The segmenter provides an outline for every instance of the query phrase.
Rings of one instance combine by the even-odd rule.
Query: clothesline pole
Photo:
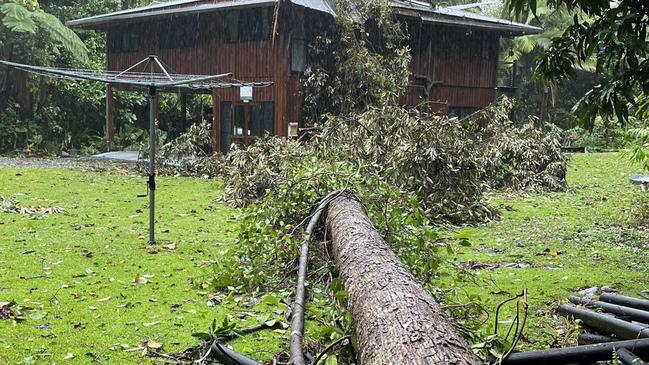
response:
[[[149,208],[150,212],[149,221],[149,244],[155,244],[155,194],[156,188],[155,173],[156,137],[156,125],[155,121],[156,115],[156,89],[154,85],[149,88],[149,174],[148,187],[150,200],[150,204]],[[154,72],[155,56],[149,56],[148,70],[152,75]]]

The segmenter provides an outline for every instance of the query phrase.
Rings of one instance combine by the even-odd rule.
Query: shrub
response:
[[[530,117],[528,121],[522,124],[514,124],[509,118],[512,105],[510,100],[503,97],[496,103],[478,113],[467,121],[469,128],[476,131],[477,137],[481,142],[481,150],[485,151],[487,159],[494,162],[489,166],[493,169],[487,181],[492,188],[516,190],[558,191],[566,189],[567,158],[561,151],[561,137],[557,130],[548,126],[542,129],[537,127],[536,119]]]
[[[561,151],[560,136],[555,131],[536,128],[533,123],[528,123],[521,126],[505,125],[499,125],[495,124],[490,126],[486,149],[493,160],[498,162],[495,167],[494,174],[491,179],[491,187],[499,189],[545,191],[561,191],[566,189],[567,158]]]
[[[240,268],[229,271],[232,276],[219,277],[218,285],[231,285],[241,278],[248,284],[258,285],[270,279],[281,280],[294,268],[299,234],[317,200],[335,190],[349,189],[359,196],[372,220],[400,256],[423,281],[434,276],[438,264],[437,241],[440,235],[433,225],[448,222],[455,223],[474,222],[494,217],[497,213],[487,204],[484,193],[490,188],[558,190],[565,187],[566,161],[562,154],[556,134],[534,128],[532,124],[514,126],[507,117],[506,106],[499,104],[481,115],[490,119],[484,128],[475,120],[459,121],[441,116],[434,116],[397,107],[368,108],[365,112],[349,117],[329,117],[319,135],[308,144],[280,138],[266,138],[246,147],[235,146],[227,157],[224,199],[237,207],[245,207],[238,235],[239,243],[230,252],[233,262],[225,261],[219,264]],[[326,250],[321,246],[320,258],[325,257]]]
[[[163,145],[156,155],[156,163],[157,169],[160,174],[202,177],[213,177],[220,176],[224,173],[225,163],[225,158],[221,153],[212,154],[211,141],[211,127],[207,122],[191,125],[188,131],[170,142]],[[148,147],[142,150],[142,155],[147,156]],[[141,169],[146,170],[146,164],[142,164]]]
[[[227,155],[227,162],[225,170],[225,183],[223,200],[237,207],[242,207],[260,200],[269,192],[275,190],[279,184],[293,174],[301,164],[303,160],[309,158],[311,153],[310,148],[296,141],[283,138],[268,137],[246,147],[242,147],[235,144]]]
[[[487,179],[492,163],[472,134],[459,123],[446,117],[429,115],[394,107],[372,108],[354,118],[331,118],[326,122],[318,144],[322,155],[359,162],[363,168],[362,173],[378,174],[399,189],[416,196],[432,220],[459,223],[470,221],[478,221],[493,217],[496,213],[485,203],[484,192],[488,187]]]
[[[417,198],[399,190],[377,175],[362,175],[354,164],[345,161],[337,162],[312,156],[301,160],[291,168],[285,179],[278,179],[275,187],[256,203],[245,208],[238,231],[238,244],[233,245],[228,254],[224,255],[227,259],[216,264],[228,270],[218,269],[219,273],[228,272],[227,276],[221,275],[216,279],[216,285],[223,287],[244,284],[251,286],[281,287],[297,267],[296,257],[302,232],[310,216],[311,210],[320,198],[336,190],[347,189],[354,192],[364,204],[368,214],[379,231],[384,235],[405,263],[412,267],[416,275],[423,280],[430,280],[435,273],[439,263],[437,242],[439,231],[431,226]],[[310,255],[313,267],[328,267],[327,245],[313,245],[315,254]],[[284,153],[280,151],[266,155],[267,159],[281,159]]]

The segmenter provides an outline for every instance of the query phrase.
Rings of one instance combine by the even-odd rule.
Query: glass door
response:
[[[235,104],[231,102],[221,102],[221,147],[224,153],[227,153],[232,143],[248,144],[267,135],[274,135],[274,102]]]

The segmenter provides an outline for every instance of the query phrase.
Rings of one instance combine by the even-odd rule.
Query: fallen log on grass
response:
[[[326,221],[331,237],[333,252],[340,274],[341,281],[348,294],[348,310],[352,313],[354,333],[358,344],[358,360],[361,365],[396,364],[453,364],[457,365],[482,363],[472,352],[468,344],[457,332],[432,295],[421,286],[373,226],[359,202],[346,196],[338,196],[330,202]]]

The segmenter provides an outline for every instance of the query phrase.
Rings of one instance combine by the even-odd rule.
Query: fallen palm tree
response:
[[[340,272],[341,282],[349,294],[348,308],[353,318],[353,330],[358,346],[358,364],[478,364],[482,363],[472,352],[468,344],[457,332],[432,295],[419,284],[409,270],[403,265],[384,239],[376,230],[364,211],[360,202],[344,194],[338,194],[323,203],[328,204],[326,226],[331,235],[331,243],[335,260]],[[301,352],[303,304],[304,281],[298,278],[298,293],[294,313],[294,322],[299,324],[292,330],[292,364],[306,364]],[[322,203],[314,216],[316,220],[323,209]],[[305,262],[304,244],[300,261]],[[302,264],[300,273],[305,272]]]
[[[341,195],[330,203],[327,218],[327,227],[331,233],[333,253],[340,271],[341,281],[349,294],[348,305],[353,317],[353,326],[359,349],[358,362],[362,364],[477,364],[483,363],[472,353],[466,341],[459,335],[432,295],[421,286],[407,268],[400,261],[383,238],[375,229],[358,201]]]

